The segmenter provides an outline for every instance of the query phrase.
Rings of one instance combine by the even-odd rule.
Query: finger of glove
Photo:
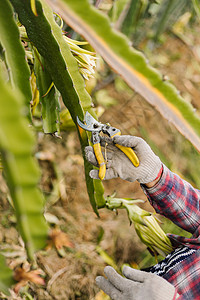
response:
[[[127,280],[117,273],[114,268],[113,268],[109,266],[108,266],[104,268],[104,272],[108,279],[112,284],[114,286],[119,290],[120,290],[122,293],[125,288],[126,288],[127,284]]]
[[[93,148],[91,146],[87,146],[85,149],[85,156],[88,162],[94,165],[94,166],[98,167],[98,165],[99,165],[94,152]],[[108,165],[108,167],[110,167],[112,158],[113,157],[113,153],[109,152],[107,152],[106,155],[106,159],[110,161]],[[102,154],[105,160],[105,152],[102,152]]]
[[[142,138],[128,135],[123,135],[121,136],[117,136],[113,137],[113,140],[115,144],[118,144],[123,146],[137,149],[139,151],[145,150],[143,149],[146,148],[147,144]]]
[[[85,156],[88,162],[89,162],[95,166],[98,166],[98,163],[95,155],[94,152],[93,148],[91,146],[87,146],[86,148],[85,146]]]
[[[110,169],[106,169],[106,173],[105,176],[103,180],[108,180],[113,178],[117,178],[118,176],[112,168],[108,168]],[[100,179],[99,176],[99,171],[97,170],[91,170],[89,174],[91,178],[96,179]]]
[[[102,289],[106,294],[110,296],[112,300],[123,300],[121,292],[116,288],[112,285],[112,283],[107,280],[103,277],[102,276],[98,276],[97,278],[96,276],[96,283],[100,289]]]
[[[144,282],[144,280],[148,278],[150,274],[151,273],[149,273],[142,271],[131,268],[127,266],[124,266],[123,270],[122,271],[123,275],[128,279],[132,280],[133,281],[140,282]],[[153,275],[152,273],[151,275]]]
[[[85,148],[85,156],[88,161],[92,164],[96,166],[98,166],[98,163],[95,155],[94,150],[92,146],[88,146],[86,147]],[[112,153],[114,152],[106,152],[106,156],[105,153],[105,151],[102,151],[102,154],[105,160],[105,155],[106,157],[106,158],[110,160],[112,159],[114,154]]]

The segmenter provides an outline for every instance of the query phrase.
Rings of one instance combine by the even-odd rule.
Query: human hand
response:
[[[153,182],[157,176],[162,166],[162,164],[158,156],[156,156],[147,143],[141,138],[133,136],[127,135],[123,135],[121,136],[116,136],[111,140],[107,139],[108,143],[107,161],[106,168],[107,166],[106,174],[104,179],[110,179],[119,177],[125,180],[132,182],[136,180],[141,183],[145,184]],[[113,144],[118,144],[127,147],[132,147],[139,159],[140,163],[138,167],[134,166],[126,155]],[[98,167],[98,164],[92,147],[88,145],[85,149],[86,158],[89,162]],[[98,170],[90,170],[90,176],[95,179],[99,179]],[[104,139],[101,143],[102,146],[105,146],[105,142]]]
[[[110,296],[112,300],[142,300],[146,299],[157,300],[171,300],[175,299],[179,296],[174,286],[164,279],[154,274],[130,268],[131,267],[125,266],[123,269],[123,274],[125,277],[120,276],[112,267],[108,266],[104,268],[104,272],[107,277],[107,279],[101,276],[96,277],[96,282],[100,289]]]

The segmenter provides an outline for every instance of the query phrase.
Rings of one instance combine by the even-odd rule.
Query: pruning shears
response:
[[[87,131],[90,131],[92,134],[92,139],[93,147],[96,158],[99,165],[99,177],[102,181],[104,179],[106,171],[106,163],[103,156],[101,149],[100,140],[100,132],[102,132],[107,135],[112,139],[113,137],[117,135],[121,135],[121,131],[118,129],[109,125],[110,124],[103,124],[99,122],[95,119],[92,116],[89,112],[85,112],[85,119],[84,123],[81,122],[77,115],[77,122],[80,127]],[[132,148],[127,147],[117,144],[114,145],[118,148],[128,157],[135,167],[139,167],[139,160]]]

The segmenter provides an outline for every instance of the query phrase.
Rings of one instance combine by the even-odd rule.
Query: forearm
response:
[[[158,178],[157,182],[152,186],[151,182],[149,186],[145,185],[141,185],[146,194],[150,202],[157,212],[161,214],[170,219],[180,227],[192,233],[193,233],[200,224],[200,191],[194,188],[187,182],[183,180],[177,175],[173,173],[164,166],[163,167],[163,173],[160,179]]]

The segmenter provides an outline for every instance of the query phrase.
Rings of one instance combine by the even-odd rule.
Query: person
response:
[[[192,300],[196,300],[200,299],[200,191],[196,189],[190,184],[168,169],[153,152],[148,144],[141,138],[128,135],[116,136],[108,142],[107,165],[105,180],[119,177],[125,180],[132,182],[137,180],[140,184],[150,203],[159,214],[163,215],[180,227],[192,234],[191,238],[169,234],[168,235],[174,247],[174,251],[168,255],[165,259],[149,269],[149,271],[136,270],[127,266],[122,270],[123,276],[119,275],[112,267],[108,266],[103,270],[107,278],[99,275],[96,279],[97,285],[114,300],[142,300],[146,299],[161,300],[172,300],[176,299],[183,300],[187,299]],[[118,148],[114,146],[115,143],[127,147],[132,147],[139,159],[140,163],[138,167],[134,167],[130,160]],[[92,147],[88,146],[85,150],[87,160],[95,166],[98,166]],[[90,176],[95,179],[98,179],[98,170],[95,169],[90,171]],[[105,147],[105,140],[100,143]]]

